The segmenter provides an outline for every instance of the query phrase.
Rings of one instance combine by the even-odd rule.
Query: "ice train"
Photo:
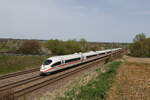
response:
[[[48,74],[48,73],[63,69],[68,67],[72,67],[71,66],[86,62],[96,59],[112,54],[114,52],[116,52],[122,49],[123,48],[117,48],[113,49],[98,51],[92,51],[84,53],[78,53],[66,55],[61,56],[57,56],[51,57],[46,59],[41,66],[40,71],[41,75],[44,74]]]

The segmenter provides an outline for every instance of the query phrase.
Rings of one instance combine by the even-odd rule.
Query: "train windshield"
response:
[[[42,64],[44,65],[48,65],[52,63],[52,60],[47,60]]]

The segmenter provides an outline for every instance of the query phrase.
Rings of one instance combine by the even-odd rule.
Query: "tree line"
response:
[[[28,40],[24,41],[17,51],[16,51],[17,53],[28,54],[41,54],[43,53],[43,49],[49,49],[46,51],[50,51],[50,53],[48,54],[55,55],[61,55],[70,54],[74,53],[79,52],[94,51],[102,49],[101,48],[101,46],[97,44],[93,45],[95,44],[91,44],[84,39],[80,39],[79,41],[75,40],[76,39],[72,40],[65,41],[54,39],[56,40],[49,40],[43,43],[38,42],[40,41],[34,40]]]
[[[0,42],[1,51],[6,50],[3,52],[8,52],[12,54],[20,54],[27,55],[25,54],[37,55],[60,55],[71,54],[81,52],[93,51],[109,49],[114,48],[123,47],[127,46],[127,44],[117,43],[109,43],[89,42],[83,38],[79,40],[73,39],[74,40],[69,40],[65,41],[56,39],[47,40],[43,41],[39,40],[11,40],[7,42],[3,42],[7,45],[3,46]]]

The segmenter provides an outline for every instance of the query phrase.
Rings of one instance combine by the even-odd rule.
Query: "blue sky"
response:
[[[138,33],[144,32],[148,36],[150,36],[150,8],[149,3],[150,5],[150,0],[0,0],[0,38],[14,38],[37,39],[60,39],[65,40],[77,38],[76,39],[84,38],[89,41],[110,42],[131,42],[134,36]]]

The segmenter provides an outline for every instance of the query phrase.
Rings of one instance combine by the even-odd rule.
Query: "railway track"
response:
[[[36,76],[22,80],[5,85],[1,86],[0,87],[0,91],[4,91],[9,89],[12,88],[25,84],[26,84],[33,81],[40,79],[44,78],[43,77],[38,75]]]
[[[15,77],[21,75],[30,73],[34,72],[39,71],[40,68],[35,68],[33,69],[22,71],[17,72],[4,75],[0,76],[0,80],[7,79],[5,78]]]

